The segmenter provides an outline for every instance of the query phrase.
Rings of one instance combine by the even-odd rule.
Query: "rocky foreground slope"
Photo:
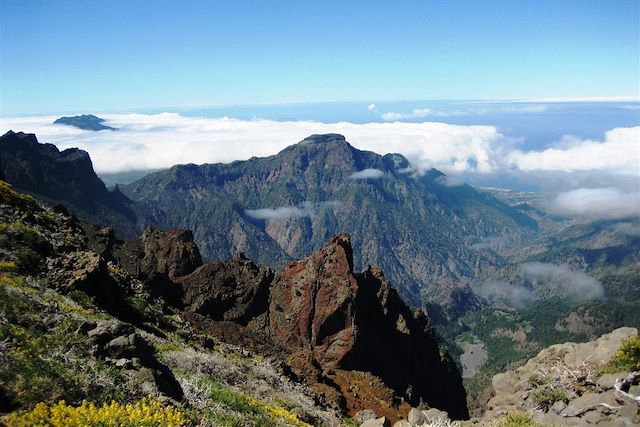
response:
[[[488,403],[488,417],[511,412],[525,412],[531,414],[534,421],[543,425],[582,425],[591,424],[623,426],[640,423],[640,389],[638,385],[640,374],[613,368],[603,369],[616,355],[624,341],[639,335],[637,329],[628,327],[618,329],[593,341],[584,343],[567,343],[554,345],[542,351],[523,366],[515,370],[499,374],[493,377],[492,384],[495,395]],[[616,390],[616,382],[620,390]],[[632,394],[626,395],[620,391]]]
[[[467,416],[465,397],[459,373],[437,344],[423,313],[410,311],[376,268],[355,273],[349,237],[339,234],[320,252],[277,273],[240,255],[228,262],[203,265],[190,232],[147,230],[137,241],[118,242],[112,230],[80,223],[63,208],[44,209],[31,197],[17,193],[7,184],[0,181],[0,269],[0,412],[30,410],[37,402],[53,403],[63,399],[70,405],[79,405],[84,398],[93,402],[133,402],[151,393],[203,425],[341,425],[344,418],[367,408],[394,421],[407,414],[411,404],[440,407],[457,419]]]

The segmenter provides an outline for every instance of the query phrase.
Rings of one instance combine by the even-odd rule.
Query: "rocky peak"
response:
[[[40,144],[34,134],[10,131],[0,137],[0,174],[18,190],[36,195],[47,202],[61,202],[82,219],[89,222],[97,216],[106,217],[111,221],[122,224],[123,228],[135,228],[135,215],[129,206],[130,201],[120,193],[115,196],[107,190],[104,184],[94,172],[91,160],[87,152],[76,148],[59,151],[57,147],[51,144]]]
[[[340,134],[329,133],[331,134],[315,134],[308,137],[299,142],[300,145],[311,144],[348,144],[344,136]]]
[[[167,302],[173,305],[180,305],[181,295],[181,288],[176,282],[176,278],[184,276],[189,274],[202,264],[200,253],[193,239],[193,235],[190,230],[178,229],[163,231],[149,227],[139,239],[122,243],[114,251],[114,257],[123,268],[130,274],[147,283],[153,296],[163,297]]]
[[[448,411],[455,419],[468,417],[464,391],[459,373],[451,361],[441,357],[438,345],[425,316],[421,311],[413,312],[407,307],[377,268],[369,268],[362,273],[354,273],[351,242],[347,234],[339,234],[331,239],[327,246],[305,260],[291,264],[276,275],[271,286],[269,313],[269,332],[276,343],[295,353],[309,354],[322,371],[341,369],[371,372],[406,400],[416,404],[421,401]],[[294,373],[297,368],[304,370],[307,366],[293,366]]]
[[[115,128],[101,124],[106,120],[90,114],[84,114],[79,116],[61,117],[54,121],[54,124],[60,124],[73,126],[83,130],[99,131],[102,130],[117,130]]]

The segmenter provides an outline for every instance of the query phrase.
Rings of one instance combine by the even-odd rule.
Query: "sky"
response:
[[[0,116],[88,111],[130,111],[138,109],[199,106],[332,101],[365,101],[443,99],[515,99],[581,97],[640,97],[640,4],[637,0],[597,1],[586,0],[498,1],[298,1],[112,1],[55,1],[1,0],[0,5]]]
[[[416,177],[433,167],[447,174],[446,185],[472,184],[541,192],[547,200],[547,211],[582,218],[623,220],[640,217],[640,3],[636,0],[444,1],[233,1],[56,1],[0,0],[0,133],[11,130],[35,133],[40,141],[64,148],[79,147],[89,152],[98,175],[105,177],[166,168],[179,163],[216,163],[269,155],[316,133],[342,133],[353,146],[382,154],[396,152],[407,156]],[[119,130],[94,132],[52,124],[57,116],[94,113]],[[385,179],[379,170],[355,171],[352,179]],[[290,212],[304,213],[304,207],[284,207]]]

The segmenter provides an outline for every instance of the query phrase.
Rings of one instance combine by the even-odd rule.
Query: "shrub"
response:
[[[555,402],[562,401],[567,401],[568,399],[567,393],[563,390],[555,388],[546,388],[545,387],[536,389],[532,394],[532,397],[535,403],[539,406],[543,408],[547,409],[552,406]]]
[[[620,370],[631,371],[640,371],[640,337],[636,336],[634,336],[623,342],[619,350],[615,355],[612,363],[614,367]]]
[[[114,402],[98,407],[84,400],[79,407],[68,406],[64,400],[50,406],[40,403],[30,412],[9,415],[6,422],[9,427],[17,427],[37,425],[68,426],[97,426],[112,427],[121,426],[125,427],[144,426],[159,426],[176,427],[188,425],[189,421],[181,411],[172,407],[164,407],[159,400],[147,397],[132,405],[130,404],[124,405]]]
[[[0,261],[0,272],[15,272],[17,269],[17,265],[15,262],[11,261]]]
[[[501,418],[498,423],[498,427],[531,427],[535,426],[535,424],[529,415],[522,413],[516,413],[512,414],[508,414]]]
[[[545,379],[540,375],[536,373],[534,373],[529,376],[528,380],[530,384],[537,387],[542,385],[545,383]]]

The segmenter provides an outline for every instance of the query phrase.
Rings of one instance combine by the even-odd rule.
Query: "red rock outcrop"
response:
[[[325,372],[340,369],[370,372],[380,378],[400,396],[413,405],[423,402],[447,411],[453,418],[466,418],[468,414],[461,378],[452,361],[445,355],[441,356],[435,337],[422,310],[412,312],[401,300],[378,269],[369,268],[363,273],[354,273],[350,237],[342,233],[332,238],[328,245],[308,259],[292,264],[277,274],[271,286],[268,320],[268,333],[276,343],[295,353],[300,352],[311,354],[315,363]],[[300,367],[292,366],[293,371],[308,370],[308,366]]]
[[[297,377],[306,380],[326,404],[344,406],[351,413],[362,409],[363,400],[350,395],[337,379],[345,376],[336,372],[368,372],[377,377],[396,394],[397,401],[388,403],[399,411],[401,401],[414,405],[422,403],[447,411],[452,418],[468,417],[465,394],[459,372],[446,354],[442,354],[426,317],[422,311],[412,312],[388,283],[379,269],[370,267],[361,273],[354,272],[352,247],[349,236],[344,233],[333,237],[327,246],[308,258],[292,264],[274,275],[270,269],[258,266],[241,255],[231,261],[214,263],[198,267],[199,255],[189,232],[179,230],[166,232],[148,230],[139,240],[125,244],[122,248],[130,258],[119,261],[140,278],[174,307],[182,306],[193,326],[221,339],[252,348],[256,351],[278,356]],[[179,290],[180,300],[166,298]]]

